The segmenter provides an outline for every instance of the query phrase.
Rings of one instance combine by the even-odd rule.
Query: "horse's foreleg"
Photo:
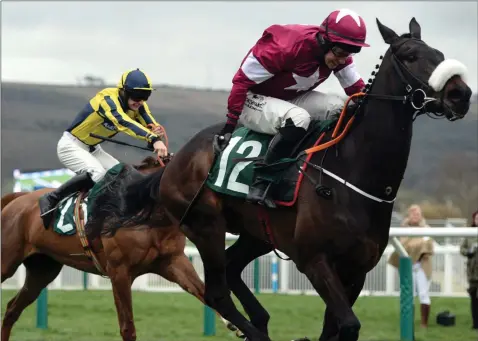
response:
[[[357,341],[359,336],[359,331],[361,326],[359,321],[352,310],[346,290],[335,269],[330,266],[325,255],[321,254],[310,260],[305,266],[301,267],[302,271],[308,278],[315,289],[324,301],[332,313],[339,325],[339,334],[338,341]]]
[[[327,307],[325,312],[323,330],[321,335],[318,341],[334,341],[338,339],[339,335],[339,324],[330,307]],[[345,285],[351,308],[353,306],[363,288],[365,282],[366,276],[366,272],[356,275],[352,281],[345,283]]]
[[[195,297],[204,304],[206,304],[204,297],[205,287],[203,282],[198,275],[188,258],[183,252],[183,254],[171,257],[167,260],[163,260],[158,267],[152,270],[152,272],[157,274],[172,282],[176,283],[184,290]],[[232,324],[221,316],[216,312],[228,329],[235,331],[236,329]]]
[[[152,272],[157,274],[172,282],[176,283],[184,290],[199,299],[204,305],[204,290],[205,292],[204,284],[200,278],[186,255],[182,254],[173,256],[167,259],[162,261],[158,267],[152,270]]]
[[[197,220],[193,229],[183,225],[184,230],[187,236],[196,246],[200,254],[203,261],[205,277],[205,300],[207,305],[219,312],[225,318],[233,324],[251,341],[270,341],[269,337],[260,331],[254,326],[239,312],[232,299],[227,285],[226,276],[225,237],[224,231],[218,226],[210,225],[211,220],[204,218],[204,224]],[[219,224],[217,220],[212,224]]]
[[[123,341],[136,341],[136,333],[133,316],[131,287],[133,280],[128,268],[125,266],[120,266],[116,268],[108,268],[108,275],[111,279],[113,295],[119,321],[120,331]]]
[[[14,298],[13,298],[8,302],[2,325],[1,340],[8,341],[14,324],[18,319],[25,308],[35,301],[44,288],[57,277],[63,265],[46,256],[42,255],[35,255],[25,261],[26,273],[25,281],[23,286]]]
[[[244,233],[240,235],[237,241],[226,250],[226,275],[228,286],[243,306],[245,311],[249,316],[253,325],[268,336],[268,324],[270,317],[269,313],[265,309],[260,303],[241,278],[241,274],[246,266],[255,259],[271,251],[272,247],[268,244]]]

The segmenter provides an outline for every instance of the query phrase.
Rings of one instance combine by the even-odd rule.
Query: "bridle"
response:
[[[410,104],[415,111],[413,118],[414,121],[417,116],[424,114],[432,118],[445,118],[445,113],[431,113],[426,111],[426,105],[431,102],[437,101],[437,99],[432,97],[428,97],[426,93],[428,91],[433,91],[433,89],[426,83],[413,74],[408,67],[403,64],[391,48],[391,62],[396,73],[405,87],[405,94],[400,96],[394,95],[387,95],[373,94],[369,92],[372,86],[374,79],[370,78],[365,88],[365,95],[359,101],[359,106],[362,101],[367,98],[389,100],[402,102],[403,105]],[[447,117],[448,120],[453,121],[460,118],[450,108],[451,117]],[[378,70],[371,73],[373,78],[378,72]],[[381,65],[377,64],[374,69],[379,69]],[[441,100],[442,104],[446,106],[442,98]],[[382,61],[384,56],[379,56]]]

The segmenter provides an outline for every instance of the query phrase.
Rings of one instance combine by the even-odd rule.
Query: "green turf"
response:
[[[21,317],[12,332],[12,341],[113,341],[121,340],[111,291],[49,291],[49,331],[40,331],[35,328],[36,303],[29,307]],[[133,292],[134,310],[138,341],[186,341],[239,340],[226,330],[218,319],[216,326],[216,337],[202,337],[203,325],[203,307],[195,298],[183,293],[155,293]],[[272,341],[288,341],[292,339],[307,336],[314,340],[318,338],[321,328],[324,305],[318,297],[262,294],[258,297],[271,314],[270,330]],[[432,298],[432,307],[430,319],[430,328],[427,332],[419,330],[417,317],[417,326],[416,341],[478,341],[478,333],[471,330],[471,319],[469,311],[469,300],[465,298]],[[354,309],[362,324],[360,340],[375,341],[399,341],[399,298],[365,297],[358,300]],[[456,315],[457,323],[455,327],[442,327],[435,324],[436,313],[448,309]],[[2,319],[7,301],[14,295],[13,291],[2,290]]]

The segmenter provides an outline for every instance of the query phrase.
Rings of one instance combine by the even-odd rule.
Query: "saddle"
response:
[[[306,169],[313,152],[327,148],[341,140],[349,130],[354,122],[356,105],[346,106],[346,110],[338,117],[333,117],[327,120],[312,119],[306,134],[302,140],[298,142],[288,158],[283,158],[272,164],[264,165],[263,160],[273,136],[253,131],[242,126],[236,129],[231,137],[229,145],[218,157],[206,182],[207,186],[214,191],[223,194],[240,198],[246,199],[250,186],[256,181],[258,176],[271,183],[268,193],[268,198],[274,202],[276,206],[291,206],[295,204],[300,186],[304,175],[302,171]],[[317,193],[327,199],[330,198],[330,190],[319,185],[316,189]],[[332,141],[322,142],[326,133],[334,129]],[[261,167],[260,176],[255,170]],[[307,154],[299,154],[305,150],[309,150]],[[345,123],[346,117],[351,117]]]
[[[100,274],[105,275],[106,273],[95,255],[90,242],[91,234],[91,230],[96,229],[96,223],[91,224],[93,218],[101,212],[101,204],[95,206],[95,202],[102,202],[101,196],[107,191],[114,191],[125,180],[125,176],[133,179],[144,176],[132,167],[121,163],[108,170],[103,179],[95,184],[90,190],[77,192],[61,200],[56,208],[53,224],[53,231],[61,235],[72,235],[77,234],[83,247],[85,254],[94,264]]]

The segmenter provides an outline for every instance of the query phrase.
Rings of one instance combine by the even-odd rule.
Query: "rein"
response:
[[[401,101],[404,105],[408,103],[412,106],[412,108],[424,114],[424,109],[426,104],[438,100],[431,97],[427,97],[425,90],[431,90],[430,86],[418,78],[398,59],[394,53],[392,53],[392,64],[401,81],[405,84],[405,88],[406,94],[401,96],[391,95],[381,95],[368,93],[371,87],[372,79],[370,79],[366,87],[366,97],[371,97],[371,98],[395,101]],[[374,68],[379,69],[378,63]],[[375,76],[376,72],[372,72],[372,76]],[[417,86],[413,87],[413,83],[417,84]],[[379,59],[383,59],[382,55]],[[404,75],[405,72],[408,78]]]
[[[131,147],[151,152],[154,151],[152,148],[144,147],[124,142],[111,138],[102,136],[92,133],[88,135],[102,140],[111,142],[117,144]],[[160,128],[160,133],[158,133],[158,136],[163,139],[165,144],[166,148],[169,148],[169,142],[168,137],[166,131],[163,126],[159,125],[148,124],[147,127],[152,130],[156,128]],[[165,165],[164,160],[168,161],[172,156],[171,152],[167,156],[163,157],[156,157],[159,163],[163,168]]]

